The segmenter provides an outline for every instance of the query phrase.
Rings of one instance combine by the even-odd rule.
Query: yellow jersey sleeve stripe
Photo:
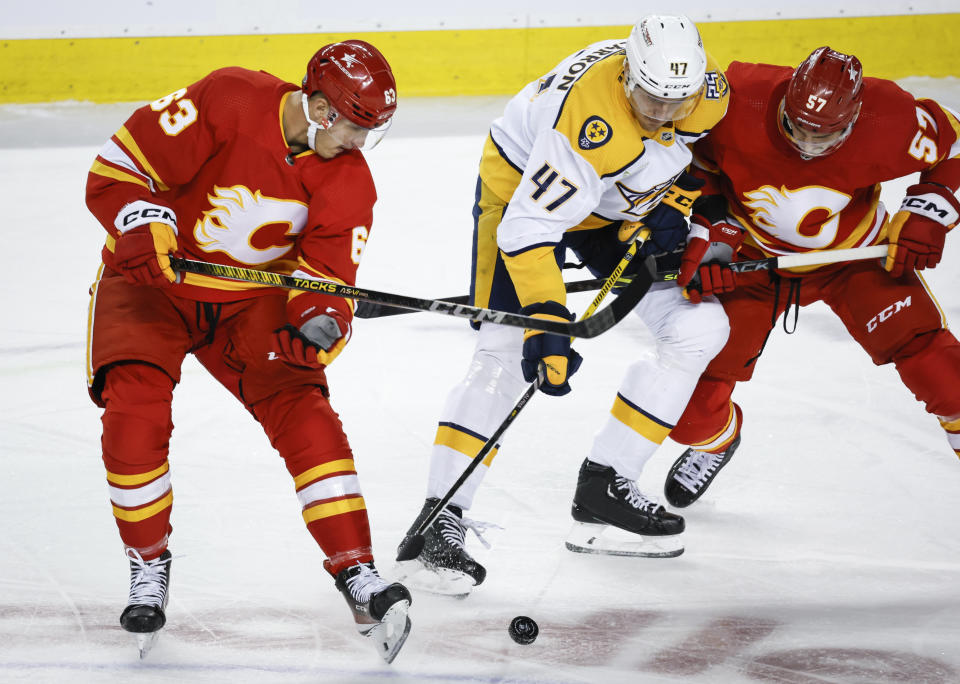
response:
[[[662,444],[674,426],[666,424],[644,412],[638,407],[625,399],[622,395],[618,394],[611,410],[613,417],[645,438],[656,444]]]
[[[325,518],[366,509],[363,497],[353,497],[351,498],[313,505],[303,510],[302,515],[306,524]]]
[[[298,490],[312,481],[317,480],[334,473],[356,473],[354,459],[339,459],[322,464],[309,469],[294,478],[295,487]]]
[[[477,434],[462,427],[451,423],[441,423],[438,427],[434,445],[445,446],[470,458],[474,458],[485,443],[486,439]],[[498,450],[494,447],[483,461],[483,465],[489,466]]]
[[[155,469],[145,473],[129,475],[124,475],[107,472],[107,479],[111,484],[121,486],[136,486],[144,484],[153,480],[167,472],[169,469],[169,463],[164,463],[163,465]]]
[[[132,136],[126,128],[122,126],[115,135],[129,152],[134,156],[141,166],[150,176],[155,182],[161,191],[166,191],[170,189],[163,181],[147,159]]]
[[[113,514],[116,519],[128,522],[139,522],[159,513],[172,505],[173,497],[172,490],[166,496],[154,503],[146,507],[134,510],[126,510],[113,506]]]
[[[120,170],[102,163],[102,162],[95,160],[89,171],[93,174],[113,179],[122,182],[127,182],[134,183],[149,190],[149,185],[141,178],[131,173]]]

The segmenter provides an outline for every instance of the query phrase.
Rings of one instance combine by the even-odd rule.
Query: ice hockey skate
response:
[[[135,549],[128,548],[126,554],[130,561],[131,578],[128,604],[120,616],[120,623],[123,629],[136,635],[141,660],[145,657],[155,644],[161,630],[165,624],[165,608],[167,604],[170,570],[172,559],[170,551],[166,550],[156,559],[145,561]]]
[[[343,595],[352,610],[358,632],[374,641],[378,653],[388,664],[393,662],[409,635],[411,624],[408,613],[412,600],[409,592],[403,584],[387,582],[381,578],[373,562],[356,564],[341,571],[336,577],[336,587]]]
[[[740,442],[739,434],[724,452],[710,453],[688,448],[675,462],[671,468],[666,479],[664,491],[667,501],[673,506],[679,508],[687,507],[702,496],[721,469],[728,463]]]
[[[465,548],[465,534],[470,522],[463,520],[462,508],[448,504],[429,528],[424,531],[424,546],[420,555],[414,560],[397,563],[398,571],[404,580],[417,589],[432,593],[460,598],[466,598],[476,586],[485,581],[486,569],[469,555]],[[416,529],[428,516],[439,502],[439,498],[427,498],[422,510],[411,528]]]
[[[617,474],[613,468],[586,459],[581,466],[571,514],[575,521],[566,541],[566,548],[574,552],[643,557],[676,557],[684,551],[681,534],[684,530],[684,518],[668,512],[661,505],[642,494],[634,482]]]

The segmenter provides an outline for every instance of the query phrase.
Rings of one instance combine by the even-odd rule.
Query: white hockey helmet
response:
[[[646,129],[655,129],[671,121],[682,119],[691,112],[696,105],[705,81],[706,57],[698,30],[693,22],[685,16],[647,15],[636,24],[626,42],[626,58],[623,83],[625,92],[635,115]]]

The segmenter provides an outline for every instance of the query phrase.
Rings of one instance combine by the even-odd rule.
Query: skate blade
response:
[[[634,557],[667,558],[679,556],[684,552],[682,534],[665,536],[644,536],[631,533],[609,525],[575,522],[564,544],[568,550],[579,553]]]
[[[475,585],[473,578],[464,573],[444,568],[434,568],[426,565],[417,559],[395,563],[394,574],[398,581],[403,582],[408,588],[438,595],[451,597],[462,600],[469,596]]]
[[[140,659],[144,659],[154,646],[159,636],[159,630],[155,632],[135,634],[139,651],[139,655]]]
[[[399,601],[387,610],[382,620],[363,633],[367,637],[374,641],[377,651],[387,664],[392,663],[407,639],[412,624],[408,616],[410,601]]]

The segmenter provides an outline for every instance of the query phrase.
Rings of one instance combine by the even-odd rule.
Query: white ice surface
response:
[[[175,397],[171,465],[175,493],[172,584],[168,626],[148,659],[139,662],[133,638],[118,627],[129,575],[110,510],[99,448],[99,412],[85,395],[84,358],[87,293],[98,263],[103,231],[83,206],[85,175],[101,142],[126,116],[112,108],[0,107],[0,209],[4,265],[0,272],[0,522],[0,681],[7,682],[576,682],[928,682],[960,682],[960,467],[936,422],[901,384],[893,367],[875,367],[824,305],[802,309],[797,334],[773,333],[754,380],[734,394],[746,411],[743,445],[706,497],[687,512],[686,554],[674,559],[654,560],[575,555],[563,549],[577,469],[607,411],[624,368],[647,338],[634,320],[576,346],[586,359],[569,398],[536,397],[511,429],[470,515],[504,527],[489,534],[493,549],[471,545],[490,577],[466,602],[415,594],[412,636],[389,668],[355,632],[345,606],[321,566],[322,556],[304,528],[290,478],[252,418],[190,358]],[[381,569],[389,576],[396,544],[422,504],[430,446],[444,394],[466,370],[474,335],[462,320],[420,313],[356,323],[354,339],[329,371],[334,407],[340,412],[356,455]],[[380,192],[374,230],[359,275],[362,286],[430,298],[467,292],[474,174],[491,105],[488,100],[410,103],[411,116],[369,157]],[[952,234],[943,263],[927,277],[950,321],[960,320],[960,238]],[[644,492],[660,494],[665,472],[681,449],[668,441],[639,481]],[[538,620],[541,637],[530,647],[512,643],[505,628],[518,613]],[[919,84],[960,106],[960,88],[953,80]],[[885,188],[887,205],[896,208],[905,180]]]

